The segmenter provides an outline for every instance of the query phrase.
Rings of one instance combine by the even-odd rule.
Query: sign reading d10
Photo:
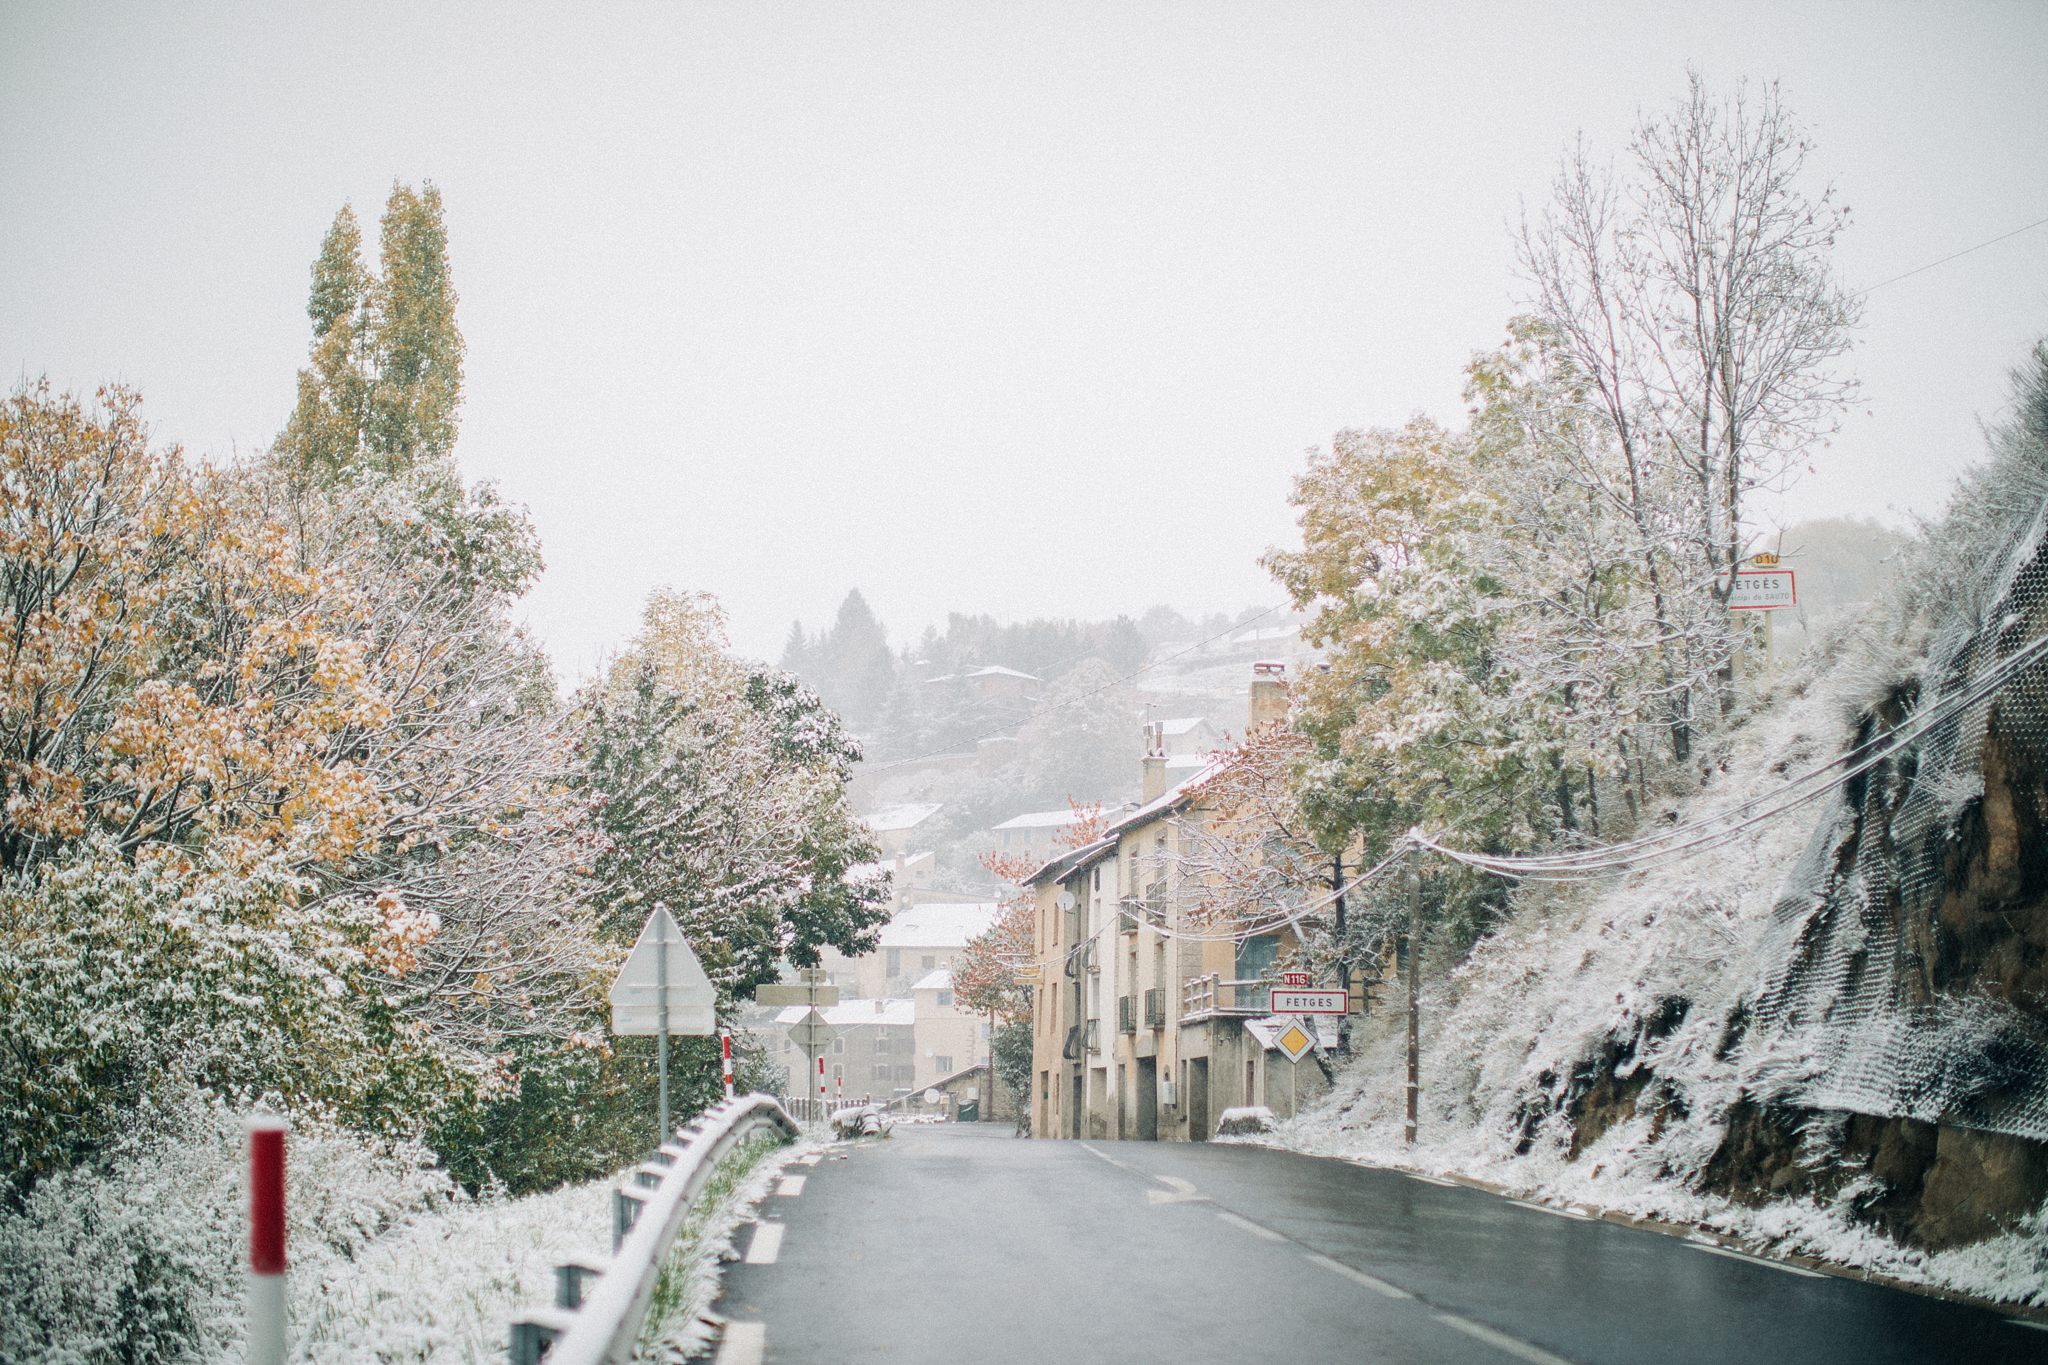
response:
[[[1269,994],[1269,1013],[1277,1015],[1285,1014],[1308,1015],[1345,1015],[1349,1009],[1348,991],[1340,988],[1307,988],[1273,987]]]

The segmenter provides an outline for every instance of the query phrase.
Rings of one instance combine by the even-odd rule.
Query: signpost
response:
[[[709,1036],[716,1031],[714,987],[665,905],[656,904],[610,989],[613,1033],[625,1036],[656,1036],[659,1083],[659,1131],[664,1142],[669,1138],[668,1044],[670,1035]]]
[[[1314,1035],[1297,1022],[1291,1022],[1275,1037],[1275,1044],[1292,1063],[1298,1063],[1316,1042]]]
[[[1729,610],[1755,610],[1770,611],[1788,609],[1797,606],[1795,571],[1787,568],[1736,569],[1728,602]]]
[[[836,1031],[827,1024],[819,1009],[840,1003],[840,989],[830,983],[829,973],[820,966],[799,970],[797,983],[764,985],[755,991],[755,1003],[766,1006],[807,1006],[809,1012],[789,1029],[789,1035],[807,1054],[808,1069],[817,1075],[817,1117],[822,1118],[825,1099],[823,1045],[836,1036]]]
[[[1269,1013],[1279,1015],[1346,1015],[1349,1011],[1349,991],[1341,988],[1304,988],[1281,986],[1269,990]]]

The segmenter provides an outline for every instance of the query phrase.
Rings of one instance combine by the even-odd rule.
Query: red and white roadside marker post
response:
[[[827,1116],[826,1101],[826,1089],[825,1060],[821,1050],[817,1063],[817,1111],[816,1118],[821,1121]]]
[[[735,1096],[735,1089],[732,1056],[732,1044],[730,1032],[722,1029],[720,1035],[722,1058],[722,1075],[725,1099],[730,1102]]]
[[[282,1365],[286,1354],[287,1280],[285,1199],[286,1121],[276,1116],[255,1116],[249,1120],[249,1196],[250,1264],[247,1361],[252,1365]]]

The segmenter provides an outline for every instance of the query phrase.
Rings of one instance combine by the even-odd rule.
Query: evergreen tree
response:
[[[367,349],[367,309],[371,280],[361,258],[361,233],[353,210],[344,204],[325,237],[313,268],[313,282],[307,310],[314,328],[308,368],[299,371],[297,406],[279,442],[279,451],[295,467],[327,479],[355,464],[359,455],[370,377]]]

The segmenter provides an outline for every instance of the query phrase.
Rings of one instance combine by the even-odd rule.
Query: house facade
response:
[[[1261,1104],[1284,1118],[1328,1089],[1316,1051],[1335,1047],[1335,1028],[1315,1027],[1316,1045],[1298,1061],[1289,1061],[1279,1042],[1291,1020],[1274,1020],[1266,1008],[1275,968],[1297,946],[1288,931],[1238,941],[1198,924],[1191,913],[1199,890],[1185,871],[1187,842],[1209,814],[1203,787],[1230,759],[1219,755],[1183,777],[1174,771],[1158,724],[1148,726],[1140,805],[1112,822],[1099,840],[1047,862],[1027,882],[1035,907],[1031,1124],[1034,1136],[1207,1141],[1224,1109]],[[1267,663],[1254,672],[1247,731],[1285,722],[1288,692],[1282,671]]]

